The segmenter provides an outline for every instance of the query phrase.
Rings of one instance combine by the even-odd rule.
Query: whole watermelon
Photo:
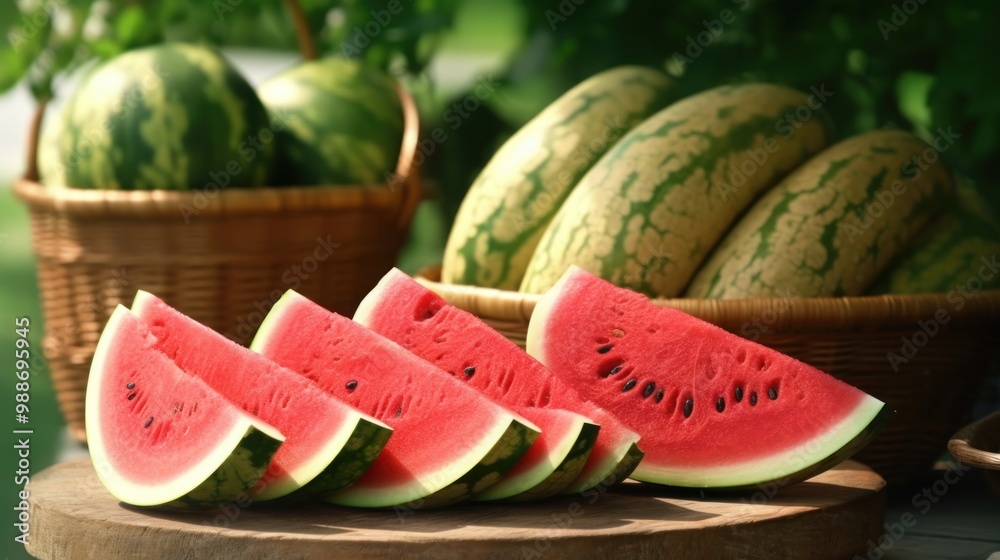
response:
[[[264,185],[273,160],[274,131],[270,127],[267,113],[252,88],[230,63],[214,49],[189,44],[169,43],[126,52],[95,68],[84,80],[64,110],[63,135],[58,148],[67,187],[141,190],[215,188]]]
[[[394,80],[380,71],[356,61],[330,58],[304,63],[273,77],[258,88],[260,98],[281,128],[279,135],[279,176],[274,180],[279,184],[312,185],[342,185],[379,183],[395,170],[401,147],[404,125],[402,108]]]

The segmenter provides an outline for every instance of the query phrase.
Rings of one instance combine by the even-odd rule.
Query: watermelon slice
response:
[[[562,489],[563,494],[577,493],[599,485],[608,486],[626,478],[643,457],[637,446],[638,436],[605,411],[583,400],[575,391],[559,381],[544,366],[478,318],[448,303],[442,298],[397,269],[392,269],[360,304],[354,319],[396,342],[504,405],[518,407],[565,408],[589,417],[601,426],[595,445],[579,475]],[[547,426],[540,422],[545,438]]]
[[[542,499],[557,495],[571,483],[581,472],[597,439],[599,428],[586,417],[566,410],[516,407],[511,408],[541,428],[541,434],[528,451],[498,482],[486,490],[471,497],[475,501],[506,500],[516,502],[522,502]]]
[[[89,375],[85,408],[87,437],[92,460],[101,481],[114,496],[126,504],[166,508],[207,508],[245,498],[253,486],[261,479],[283,440],[279,431],[235,406],[200,380],[184,373],[169,358],[154,347],[155,340],[141,320],[119,305],[112,314],[98,342]]]
[[[538,436],[540,430],[529,421],[479,395],[461,383],[387,339],[353,321],[326,310],[290,289],[272,308],[250,347],[280,364],[310,378],[327,391],[391,426],[396,431],[379,457],[354,485],[326,499],[335,504],[368,507],[389,507],[404,504],[415,507],[439,506],[458,502],[493,485],[518,462]]]
[[[605,281],[573,266],[534,309],[528,331],[527,350],[586,398],[603,407],[641,434],[646,456],[631,477],[641,481],[684,487],[745,487],[771,481],[787,484],[806,479],[849,457],[867,443],[888,419],[889,411],[882,402],[806,364],[679,311],[655,306],[645,297]]]
[[[156,339],[154,347],[166,354],[184,371],[200,378],[215,390],[245,411],[275,426],[286,438],[264,477],[249,496],[256,501],[286,497],[290,500],[330,494],[347,487],[358,479],[382,450],[391,433],[389,427],[328,394],[314,383],[290,370],[282,367],[186,316],[146,291],[138,291],[131,310],[144,320]]]

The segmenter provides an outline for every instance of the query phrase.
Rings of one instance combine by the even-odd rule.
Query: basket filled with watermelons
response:
[[[371,286],[396,260],[420,194],[418,173],[413,157],[418,137],[418,115],[408,90],[383,71],[352,59],[316,59],[304,22],[296,21],[305,61],[253,88],[219,51],[199,44],[165,43],[125,52],[88,70],[56,113],[40,106],[32,129],[28,169],[12,190],[29,207],[47,335],[44,344],[61,410],[74,437],[84,442],[84,391],[98,336],[118,303],[130,301],[140,287],[151,290],[232,339],[248,343],[270,307],[287,288],[294,288],[332,309],[351,312]]]
[[[856,456],[894,484],[920,478],[944,451],[950,435],[966,421],[995,361],[1000,317],[1000,224],[968,180],[954,176],[940,156],[955,140],[944,130],[926,140],[904,130],[879,129],[842,139],[823,108],[825,94],[763,83],[730,84],[678,99],[672,79],[653,69],[621,66],[590,77],[553,102],[500,147],[473,182],[455,218],[441,265],[424,270],[418,280],[452,304],[476,315],[554,370],[571,371],[584,397],[625,418],[660,455],[653,461],[648,448],[642,465],[670,484],[735,463],[746,469],[792,464],[806,453],[836,457],[845,444],[839,433],[857,434],[884,422],[884,429]],[[868,401],[796,374],[796,365],[769,358],[765,346],[822,370],[888,405],[890,419],[874,413]],[[717,343],[723,329],[754,343],[747,348]],[[705,434],[741,438],[745,457],[732,457],[732,447]],[[690,331],[675,309],[715,325]],[[814,435],[807,446],[788,433]]]

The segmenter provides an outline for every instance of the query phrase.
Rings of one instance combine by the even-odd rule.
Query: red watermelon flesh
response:
[[[143,319],[156,339],[153,346],[167,355],[186,372],[201,379],[236,405],[276,427],[287,438],[272,461],[267,473],[250,497],[257,501],[286,497],[293,498],[325,495],[347,487],[360,477],[383,448],[391,433],[389,427],[329,394],[309,380],[232,341],[174,309],[151,294],[139,290],[132,307],[132,312]]]
[[[850,456],[871,439],[887,420],[888,411],[881,401],[806,364],[674,309],[656,307],[644,296],[612,284],[573,266],[537,305],[530,321],[527,350],[587,399],[597,403],[641,435],[646,456],[632,475],[638,480],[677,486],[706,487],[740,487],[773,480],[800,481]]]
[[[141,506],[174,507],[212,507],[244,498],[265,473],[283,438],[277,430],[238,408],[199,379],[185,373],[154,347],[156,341],[142,321],[121,305],[111,315],[97,345],[88,380],[85,411],[89,450],[97,474],[110,492],[125,503]]]
[[[456,307],[397,269],[392,269],[359,306],[355,319],[413,352],[506,406],[568,409],[588,417],[601,426],[595,445],[580,475],[564,489],[563,493],[577,493],[601,484],[609,485],[628,477],[643,455],[636,445],[639,436],[605,411],[584,399],[523,350],[474,315]]]
[[[354,485],[326,499],[333,503],[366,507],[389,507],[406,504],[423,507],[443,505],[463,500],[494,485],[528,450],[537,437],[538,429],[525,419],[496,404],[396,344],[357,323],[325,309],[290,289],[273,307],[259,329],[251,348],[268,358],[316,382],[324,390],[391,426],[395,431],[380,456]]]

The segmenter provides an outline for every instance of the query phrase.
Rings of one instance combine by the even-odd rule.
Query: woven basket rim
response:
[[[167,217],[178,218],[190,211],[202,216],[257,214],[280,212],[316,212],[371,207],[390,209],[397,206],[399,214],[396,225],[406,226],[421,196],[419,170],[415,160],[419,137],[419,115],[412,97],[405,87],[396,83],[404,115],[404,128],[401,148],[392,182],[367,185],[335,185],[271,187],[225,187],[213,192],[198,190],[112,190],[82,189],[60,186],[46,186],[31,177],[20,177],[13,182],[11,191],[34,210],[54,212],[68,215],[131,218]]]
[[[922,329],[918,322],[937,321],[943,324],[958,319],[965,325],[1000,325],[1000,290],[984,290],[970,294],[969,299],[958,293],[873,295],[867,296],[833,297],[757,298],[720,300],[673,298],[653,298],[654,305],[678,309],[729,330],[755,328],[757,322],[773,331],[850,330],[895,327],[916,331]],[[462,285],[440,283],[440,264],[422,269],[416,276],[417,280],[441,295],[450,302],[479,316],[487,316],[491,319],[518,322],[528,322],[541,295]]]

